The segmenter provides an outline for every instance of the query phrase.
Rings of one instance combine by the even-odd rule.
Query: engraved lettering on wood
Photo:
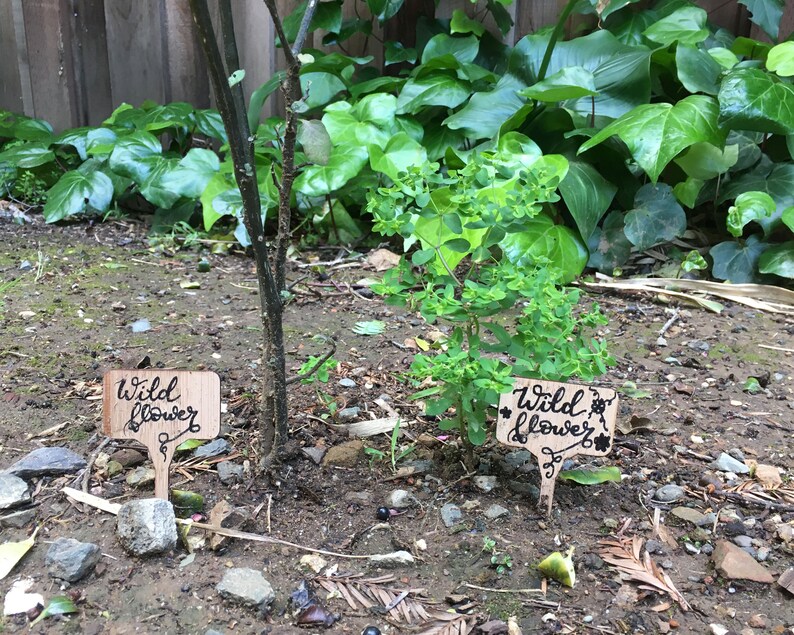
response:
[[[104,375],[103,388],[103,433],[110,437],[136,439],[147,447],[155,470],[155,496],[168,500],[168,472],[176,446],[189,439],[212,439],[218,435],[220,428],[220,381],[218,375],[212,372],[181,371],[149,369],[145,370],[111,370]]]
[[[497,423],[497,440],[509,446],[527,448],[537,459],[541,474],[539,506],[551,511],[555,481],[565,459],[577,455],[605,456],[611,449],[618,404],[617,394],[614,390],[582,385],[517,378],[512,391],[501,395]]]

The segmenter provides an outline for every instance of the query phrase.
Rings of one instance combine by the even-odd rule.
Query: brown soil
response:
[[[789,489],[794,471],[792,432],[794,358],[790,354],[758,346],[793,347],[793,321],[729,304],[720,316],[685,306],[666,335],[668,347],[657,348],[658,331],[670,316],[670,307],[649,296],[597,297],[611,321],[601,335],[610,341],[618,364],[602,381],[617,388],[630,380],[650,395],[622,399],[617,425],[625,430],[634,417],[649,428],[637,434],[619,435],[609,463],[620,467],[624,481],[588,487],[558,482],[553,517],[543,517],[530,496],[539,481],[537,469],[511,471],[502,459],[510,450],[490,440],[481,451],[482,469],[499,477],[499,487],[483,494],[464,473],[453,441],[439,448],[420,446],[408,459],[433,459],[430,473],[395,480],[389,459],[369,461],[362,453],[354,467],[316,465],[300,448],[338,445],[348,439],[321,418],[330,412],[318,391],[340,408],[359,406],[361,420],[387,415],[374,401],[383,394],[404,419],[401,448],[424,433],[439,434],[434,423],[423,418],[400,376],[413,358],[405,340],[439,328],[349,290],[345,283],[374,274],[359,267],[299,267],[296,263],[291,278],[309,276],[286,312],[288,367],[293,371],[324,347],[311,339],[317,333],[336,338],[340,363],[327,384],[291,385],[291,440],[277,479],[248,478],[230,487],[220,483],[213,464],[177,458],[171,485],[203,494],[207,513],[221,499],[258,514],[245,529],[307,546],[352,554],[414,550],[416,565],[395,570],[395,588],[421,588],[445,610],[445,598],[470,603],[479,622],[515,616],[524,633],[658,633],[708,633],[715,622],[736,632],[781,633],[794,626],[794,601],[781,587],[721,578],[706,553],[689,554],[682,543],[712,544],[730,534],[727,515],[709,535],[667,513],[671,506],[650,502],[647,491],[670,482],[687,488],[684,504],[702,511],[730,511],[747,521],[746,533],[771,550],[765,566],[776,575],[794,565],[794,547],[776,536],[772,521],[792,522],[794,509],[781,493],[768,493],[778,510],[710,496],[701,478],[709,470],[707,458],[736,447],[749,459],[783,468]],[[139,225],[127,223],[64,227],[0,224],[0,285],[11,282],[0,295],[0,469],[41,445],[64,445],[89,458],[101,441],[100,377],[107,369],[134,367],[145,355],[157,366],[215,370],[221,377],[223,431],[239,461],[256,467],[258,449],[254,407],[260,373],[258,307],[251,260],[238,256],[217,256],[197,250],[151,250]],[[3,596],[17,576],[32,577],[45,599],[61,592],[43,565],[48,542],[62,536],[99,544],[104,555],[97,570],[68,589],[80,594],[79,613],[66,618],[49,618],[32,630],[43,633],[203,633],[209,628],[228,633],[322,632],[321,627],[297,628],[286,601],[307,573],[299,569],[300,549],[232,539],[219,553],[201,549],[189,566],[179,567],[187,551],[141,560],[126,555],[115,538],[113,516],[71,504],[59,491],[65,484],[80,488],[80,475],[38,481],[36,488],[37,518],[42,527],[35,546],[0,586]],[[596,556],[599,540],[617,531],[656,540],[652,525],[654,507],[661,507],[663,524],[677,545],[662,544],[663,553],[653,555],[692,607],[686,612],[668,597],[623,581]],[[215,588],[228,566],[260,568],[276,590],[276,602],[268,615],[221,600]],[[546,594],[477,590],[464,584],[499,590],[537,588],[542,584],[536,564],[550,552],[574,546],[578,580],[573,590],[549,581]],[[380,613],[355,610],[316,587],[328,608],[342,618],[325,632],[357,634],[370,623],[389,633],[419,632]],[[422,503],[378,530],[375,514],[385,495],[397,487],[412,490]],[[117,502],[152,494],[128,487],[124,473],[108,480],[95,468],[89,491]],[[482,551],[484,536],[512,558],[512,570],[500,576]],[[448,530],[439,518],[444,503],[473,503],[458,526]],[[384,319],[388,329],[380,336],[355,335],[351,329],[359,320]],[[362,560],[326,558],[345,572],[381,575]],[[25,615],[1,618],[0,633],[27,631]],[[483,512],[495,502],[511,510],[509,517],[488,521]],[[34,527],[0,530],[0,543],[24,538]],[[743,392],[744,382],[754,375],[766,389],[757,395]],[[382,435],[363,443],[389,454],[389,437]],[[130,323],[146,317],[153,329],[133,335]],[[35,435],[64,421],[69,424],[50,437]],[[213,264],[210,273],[196,272],[202,256]],[[355,380],[353,389],[338,385],[343,376]],[[336,251],[322,251],[321,260],[334,260]],[[417,539],[426,540],[426,552],[415,549]],[[182,288],[185,281],[200,282],[200,288]],[[106,453],[130,443],[111,442]]]

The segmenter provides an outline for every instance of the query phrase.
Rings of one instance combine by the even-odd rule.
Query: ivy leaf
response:
[[[60,615],[71,614],[79,611],[72,599],[64,595],[58,596],[54,596],[41,613],[30,624],[31,628],[41,621],[49,617]]]
[[[375,93],[366,96],[356,103],[352,110],[352,112],[359,121],[373,124],[382,130],[391,131],[395,123],[395,116],[397,109],[397,100],[395,96],[387,93]]]
[[[485,31],[485,28],[483,24],[477,20],[471,19],[461,9],[455,9],[453,12],[450,24],[450,31],[453,35],[457,33],[464,34],[472,33],[478,36],[482,36]]]
[[[149,175],[162,153],[162,147],[160,141],[151,133],[144,131],[136,131],[119,139],[115,144],[109,158],[109,167],[115,173],[132,179],[138,183],[142,183]]]
[[[418,143],[404,132],[400,132],[392,137],[383,149],[374,144],[369,146],[370,165],[373,170],[385,174],[395,182],[398,177],[399,173],[408,171],[410,167],[422,165],[427,162],[427,153],[423,145]]]
[[[788,207],[783,213],[781,217],[782,222],[794,233],[794,207]]]
[[[672,188],[666,184],[647,184],[638,190],[634,203],[635,207],[625,215],[625,233],[630,242],[640,251],[647,249],[655,245],[672,240],[683,234],[686,229],[686,214],[674,197]]]
[[[295,180],[295,190],[310,197],[324,196],[338,190],[359,173],[366,163],[368,155],[367,149],[359,146],[343,144],[335,147],[326,165],[314,165],[306,167]]]
[[[771,217],[758,220],[767,236],[780,221],[781,216],[786,208],[794,206],[794,164],[790,163],[773,164],[772,166],[762,163],[756,169],[730,181],[720,197],[720,201],[735,199],[743,192],[752,191],[767,192],[776,203],[776,211]]]
[[[53,128],[47,121],[31,118],[18,116],[15,121],[12,128],[13,131],[12,136],[17,139],[28,141],[36,141],[47,142],[51,141],[53,133]]]
[[[370,321],[357,322],[352,329],[353,332],[360,335],[373,336],[382,334],[385,330],[386,325],[383,321],[377,320]]]
[[[575,99],[597,95],[593,73],[584,68],[577,66],[563,68],[553,75],[529,87],[519,91],[522,96],[545,102],[557,102],[570,99]]]
[[[766,65],[768,69],[783,77],[789,77],[794,76],[794,41],[787,41],[773,47],[768,53],[766,61]]]
[[[299,124],[297,139],[301,145],[308,160],[313,163],[323,165],[327,163],[332,149],[331,139],[325,127],[321,121],[313,120],[302,120]]]
[[[71,145],[76,151],[81,160],[87,160],[86,145],[86,137],[88,132],[92,128],[85,127],[69,129],[54,139],[53,143],[61,145]]]
[[[338,33],[341,27],[342,21],[342,0],[328,0],[330,1],[320,2],[317,5],[309,27],[310,32],[318,29],[322,29],[331,32]],[[304,1],[282,21],[285,35],[290,44],[294,42],[307,7],[308,2]]]
[[[491,91],[474,93],[468,103],[457,112],[448,117],[443,121],[443,125],[454,130],[462,129],[467,137],[474,139],[489,138],[496,136],[502,124],[520,109],[526,102],[518,95],[517,90],[524,85],[518,79],[510,75],[505,75]]]
[[[625,234],[623,213],[614,210],[605,218],[601,228],[595,228],[588,241],[590,255],[587,265],[603,272],[610,273],[627,261],[630,255],[632,246]]]
[[[397,106],[397,114],[415,114],[421,111],[427,106],[443,106],[449,108],[455,108],[468,99],[471,93],[468,84],[448,75],[434,74],[420,79],[410,78],[403,86],[398,97]]]
[[[361,121],[353,107],[348,102],[339,101],[328,105],[322,118],[322,122],[333,144],[340,145],[345,144],[365,146],[374,143],[382,147],[391,136],[372,123],[365,121]]]
[[[575,221],[580,234],[585,239],[590,237],[601,218],[607,211],[617,191],[617,187],[608,181],[589,163],[569,159],[568,173],[559,185],[559,189],[563,199]]]
[[[581,273],[587,261],[587,251],[574,232],[565,226],[555,224],[547,214],[540,214],[524,221],[525,228],[523,232],[508,234],[500,243],[505,257],[513,264],[520,266],[532,264],[539,258],[548,258],[550,265],[561,272],[563,284],[569,282]]]
[[[692,6],[684,6],[655,22],[643,32],[647,38],[664,46],[669,46],[674,43],[689,45],[696,44],[706,39],[710,34],[706,27],[707,15],[706,11],[698,7]]]
[[[582,485],[592,485],[610,481],[617,482],[621,482],[621,474],[619,468],[612,466],[606,466],[592,469],[580,469],[564,470],[559,473],[558,478],[563,480],[572,481]]]
[[[429,40],[422,53],[421,62],[424,64],[433,59],[447,55],[451,55],[462,64],[474,62],[479,50],[480,40],[474,35],[466,37],[454,37],[441,33],[433,37]]]
[[[679,44],[676,48],[676,66],[678,79],[690,93],[704,93],[710,95],[717,95],[719,88],[719,80],[723,69],[710,54],[693,46]]]
[[[747,7],[751,15],[751,21],[758,26],[775,41],[778,37],[780,24],[783,14],[784,3],[783,0],[739,0],[739,3]]]
[[[110,178],[101,171],[95,171],[85,174],[78,171],[68,171],[59,180],[47,193],[47,201],[43,210],[43,215],[48,223],[56,222],[65,218],[90,210],[104,212],[108,210],[113,194],[113,184]]]
[[[252,92],[249,102],[247,116],[250,131],[254,131],[258,129],[262,109],[268,97],[277,90],[286,77],[286,71],[278,71],[267,81],[258,88]]]
[[[774,274],[783,277],[794,279],[794,241],[787,241],[787,242],[769,247],[760,257],[758,262],[759,272],[766,274]]]
[[[617,134],[628,147],[633,157],[655,183],[662,171],[672,159],[682,151],[695,143],[705,141],[721,147],[726,133],[720,130],[717,124],[718,112],[717,102],[711,97],[696,95],[685,98],[674,105],[668,104],[648,104],[637,107],[611,123],[580,147],[579,154]]]
[[[709,252],[713,261],[712,274],[716,279],[727,280],[735,284],[755,282],[757,277],[755,273],[761,254],[770,246],[762,241],[757,236],[752,235],[743,243],[735,241],[726,241],[712,247]]]
[[[217,154],[213,151],[200,148],[193,148],[171,169],[163,172],[159,180],[159,187],[182,197],[198,199],[201,195],[209,181],[220,169],[220,161]]]
[[[609,31],[602,29],[583,37],[556,43],[547,72],[549,78],[567,67],[581,67],[593,74],[596,96],[566,101],[563,107],[583,116],[590,116],[595,100],[595,114],[616,119],[638,105],[647,104],[650,98],[650,62],[651,50],[646,46],[629,46],[622,43]],[[548,35],[527,35],[517,43],[510,55],[508,73],[518,76],[525,85],[534,84],[548,44]]]
[[[794,133],[794,87],[770,74],[756,68],[739,68],[732,71],[723,79],[718,96],[720,107],[719,122],[731,129],[750,130],[766,133],[770,132],[784,135]]]
[[[417,56],[417,52],[415,48],[405,48],[401,42],[386,41],[384,48],[384,58],[386,67],[387,65],[404,62],[415,63]]]
[[[716,146],[706,142],[692,144],[685,154],[678,156],[675,161],[689,177],[705,181],[725,173],[738,162],[739,154],[739,144],[726,145],[723,150]]]
[[[776,206],[774,201],[768,194],[763,192],[754,191],[741,193],[736,199],[734,205],[729,208],[727,219],[727,227],[729,232],[735,237],[741,237],[744,228],[749,222],[756,221],[770,217],[776,211]]]
[[[346,86],[342,80],[334,74],[327,72],[310,72],[301,74],[300,81],[302,92],[304,96],[303,101],[307,109],[312,109],[327,104],[340,92],[345,90]]]
[[[218,111],[210,109],[200,109],[193,112],[193,117],[196,123],[196,129],[202,134],[208,137],[218,139],[224,143],[228,142],[224,125],[221,117]],[[255,126],[252,130],[256,130]]]
[[[404,0],[367,0],[367,4],[369,7],[372,14],[381,22],[388,20],[392,17],[399,11],[403,4]]]
[[[8,163],[19,168],[31,168],[43,165],[55,160],[55,155],[53,151],[49,149],[49,144],[44,142],[32,142],[13,147],[0,153],[0,163]]]

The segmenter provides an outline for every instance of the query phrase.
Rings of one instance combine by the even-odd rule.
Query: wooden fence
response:
[[[99,124],[120,102],[138,104],[147,98],[158,102],[187,101],[200,108],[211,105],[210,87],[186,0],[0,0],[0,108],[46,119],[59,131],[68,127]],[[274,42],[273,29],[263,0],[232,0],[242,67],[246,70],[245,87],[249,92],[265,81],[284,61]],[[385,38],[410,42],[414,35],[418,15],[450,16],[455,7],[471,7],[469,0],[441,0],[436,7],[433,0],[407,0],[398,18],[386,23]],[[510,43],[543,26],[553,23],[565,1],[561,0],[515,0],[509,6],[515,25],[507,37]],[[734,0],[699,0],[713,22],[738,34],[760,36],[751,26],[745,8]],[[780,37],[794,29],[794,1],[788,0]],[[297,0],[277,0],[284,16],[297,4]],[[344,12],[354,16],[354,0],[345,0]],[[361,53],[364,41],[352,41],[356,53]],[[364,0],[356,0],[362,13],[367,11]]]

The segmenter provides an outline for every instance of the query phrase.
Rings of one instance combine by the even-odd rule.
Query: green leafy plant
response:
[[[497,544],[495,540],[487,536],[483,537],[483,545],[482,552],[490,555],[490,564],[500,576],[511,571],[513,565],[512,558],[508,553],[497,550],[496,546]]]
[[[555,188],[566,173],[567,162],[562,156],[541,156],[533,142],[516,133],[509,133],[492,149],[470,154],[468,162],[459,170],[439,171],[438,166],[427,163],[398,177],[391,186],[380,188],[370,195],[368,208],[374,219],[374,230],[387,235],[399,234],[412,251],[372,289],[394,303],[406,305],[430,322],[443,318],[454,325],[441,353],[417,355],[409,372],[417,384],[430,381],[431,387],[422,389],[413,397],[425,399],[427,416],[452,415],[438,422],[443,430],[458,429],[472,461],[471,447],[485,442],[487,422],[501,394],[511,388],[514,375],[558,380],[573,377],[589,379],[603,372],[611,361],[604,343],[586,335],[586,329],[605,323],[597,308],[574,315],[579,291],[559,289],[558,283],[575,275],[577,264],[564,268],[578,252],[577,242],[544,211],[544,204],[556,200]]]
[[[321,357],[310,356],[301,366],[298,372],[299,376],[305,376],[300,380],[302,384],[307,385],[317,382],[326,383],[329,381],[329,375],[332,370],[335,370],[339,362],[331,356],[323,362]]]
[[[397,464],[402,460],[415,451],[415,444],[411,444],[404,448],[400,449],[398,444],[400,433],[400,422],[398,419],[390,437],[390,441],[388,457],[390,458],[391,468],[393,473],[397,473]],[[370,458],[370,467],[375,460],[381,461],[387,458],[387,453],[372,447],[367,447],[363,450]]]

